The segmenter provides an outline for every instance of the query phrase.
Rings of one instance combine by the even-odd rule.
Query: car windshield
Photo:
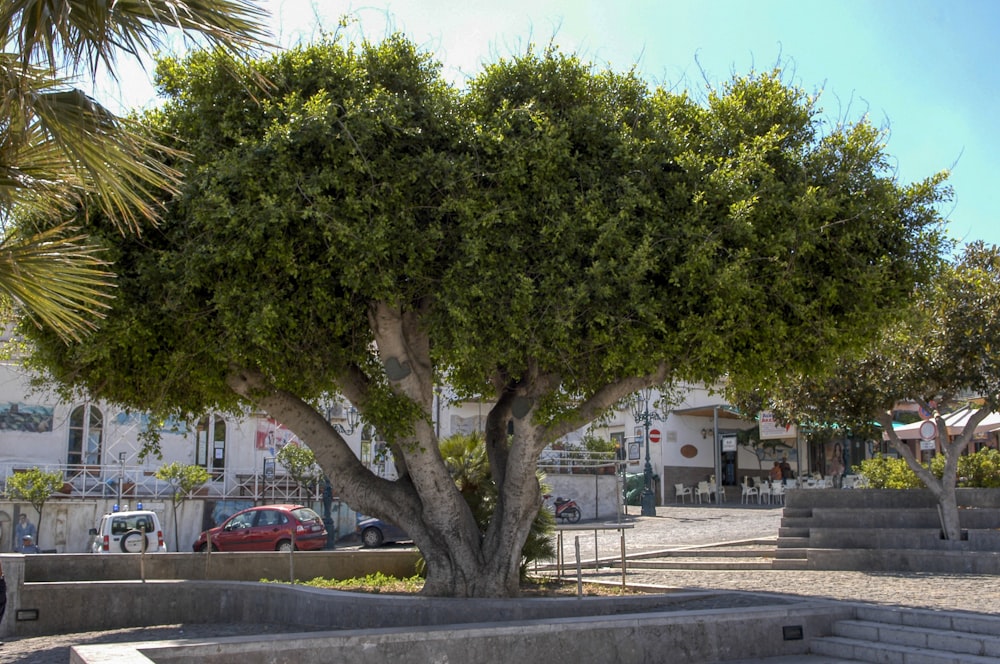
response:
[[[133,530],[143,530],[151,533],[154,529],[151,518],[147,515],[129,515],[131,516],[114,517],[111,530],[112,534],[121,534]]]
[[[294,517],[301,522],[319,521],[321,520],[318,514],[310,508],[303,507],[291,511]]]

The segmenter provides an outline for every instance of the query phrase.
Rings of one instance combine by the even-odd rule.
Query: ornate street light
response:
[[[637,423],[642,422],[644,426],[645,454],[644,479],[644,486],[641,496],[641,516],[655,516],[655,494],[652,488],[652,481],[653,473],[650,459],[649,440],[650,421],[661,419],[658,413],[648,410],[652,392],[650,387],[639,391],[631,405],[632,415]]]
[[[324,488],[322,493],[323,513],[322,519],[327,531],[327,538],[326,549],[334,549],[336,534],[333,529],[332,508],[333,491],[328,476],[324,476]],[[333,406],[327,408],[327,419],[338,432],[345,435],[352,435],[357,428],[361,420],[359,411],[352,405],[347,409],[346,414],[347,425],[333,422]]]

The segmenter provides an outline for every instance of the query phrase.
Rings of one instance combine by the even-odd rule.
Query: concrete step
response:
[[[808,549],[804,548],[782,548],[776,550],[774,558],[784,560],[796,560],[800,559],[803,560],[808,558]]]
[[[679,558],[666,560],[646,560],[627,563],[627,570],[644,569],[651,570],[662,569],[717,570],[768,570],[773,569],[773,559],[769,558],[745,559],[720,559]],[[609,565],[615,568],[620,567],[620,561]]]
[[[779,538],[776,544],[778,549],[791,548],[810,548],[810,538],[806,536],[804,537],[785,537]]]
[[[776,570],[804,570],[809,569],[807,559],[777,559],[777,558],[771,561],[771,569]]]
[[[783,527],[779,527],[779,540],[783,538],[804,538],[808,539],[810,535],[810,527]]]
[[[921,664],[997,664],[998,658],[991,656],[981,656],[882,643],[831,636],[813,638],[810,644],[812,654],[822,655],[878,664],[906,664],[917,661]]]
[[[1000,635],[991,635],[904,625],[898,625],[862,620],[847,620],[834,623],[834,636],[852,639],[877,641],[875,642],[934,650],[943,650],[965,654],[1000,658]]]
[[[898,607],[872,607],[858,607],[855,618],[834,623],[831,636],[815,637],[810,643],[810,651],[815,654],[883,664],[983,664],[1000,662],[1000,617],[990,615],[912,610],[902,610]]]

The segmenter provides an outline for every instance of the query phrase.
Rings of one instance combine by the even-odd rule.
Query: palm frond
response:
[[[45,211],[46,216],[56,215],[68,206],[76,205],[84,194],[95,193],[105,215],[124,229],[138,229],[143,221],[156,221],[158,211],[151,202],[154,193],[174,192],[181,174],[163,162],[181,158],[180,153],[158,144],[131,121],[117,117],[79,91],[67,88],[65,81],[48,76],[37,68],[24,69],[9,57],[0,57],[0,116],[7,128],[0,136],[0,206],[10,209],[16,206]]]
[[[16,228],[11,230],[0,243],[0,290],[9,297],[21,314],[27,316],[37,324],[50,326],[63,340],[79,340],[83,333],[96,329],[96,321],[104,316],[104,312],[109,306],[114,275],[106,269],[108,263],[99,257],[99,247],[88,243],[85,235],[76,232],[66,223],[53,228],[24,235]]]
[[[263,45],[270,38],[265,28],[268,13],[251,0],[118,0],[114,3],[103,0],[5,0],[0,7],[0,31],[5,43],[16,45],[22,62],[42,64],[53,71],[67,67],[74,71],[85,65],[93,75],[102,64],[113,73],[117,53],[123,52],[135,58],[164,49],[170,28],[202,36],[211,45],[235,53],[252,50]]]

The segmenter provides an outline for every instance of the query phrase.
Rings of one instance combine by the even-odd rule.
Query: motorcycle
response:
[[[576,523],[580,521],[581,517],[581,512],[574,500],[561,497],[556,497],[554,501],[554,513],[556,517],[570,523]],[[543,498],[547,499],[551,498],[551,494],[546,494]]]

